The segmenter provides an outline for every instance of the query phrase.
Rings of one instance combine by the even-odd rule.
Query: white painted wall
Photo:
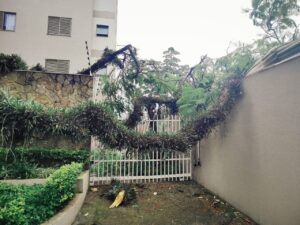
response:
[[[300,225],[300,219],[300,103],[299,97],[300,93],[300,57],[275,67],[248,77],[244,81],[244,96],[236,106],[225,123],[205,140],[201,144],[200,154],[202,166],[194,169],[194,179],[229,202],[236,207],[251,217],[261,225]]]

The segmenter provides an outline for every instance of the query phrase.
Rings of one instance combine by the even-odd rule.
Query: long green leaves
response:
[[[2,121],[2,134],[4,142],[1,144],[10,145],[20,142],[24,143],[26,139],[37,136],[40,138],[45,138],[50,135],[62,135],[70,137],[74,140],[81,140],[86,137],[93,136],[97,137],[100,141],[111,148],[126,149],[137,149],[141,151],[147,151],[153,149],[182,151],[186,151],[198,140],[204,137],[212,128],[225,119],[226,115],[233,105],[236,99],[241,93],[240,89],[241,77],[232,77],[226,83],[219,99],[214,107],[210,111],[199,117],[195,116],[194,122],[175,135],[163,134],[158,135],[152,133],[144,134],[140,134],[128,128],[114,116],[112,112],[104,105],[100,103],[87,102],[78,106],[65,110],[52,110],[39,107],[34,103],[23,102],[15,98],[11,98],[4,94],[0,94],[0,121]],[[198,96],[194,99],[194,103],[201,101],[201,93],[199,90]]]

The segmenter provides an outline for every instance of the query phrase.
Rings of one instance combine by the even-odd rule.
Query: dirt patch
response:
[[[89,192],[82,208],[73,225],[252,225],[256,224],[252,220],[235,209],[232,206],[215,196],[206,189],[194,182],[182,182],[178,183],[154,183],[142,185],[136,185],[135,188],[137,195],[137,200],[129,205],[113,209],[109,209],[111,202],[106,199],[103,195],[108,188],[107,186],[100,186],[98,192]]]

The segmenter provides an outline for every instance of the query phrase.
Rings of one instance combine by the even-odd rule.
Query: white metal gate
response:
[[[90,185],[96,185],[108,183],[114,178],[123,182],[145,182],[172,181],[182,181],[191,179],[192,173],[192,168],[191,151],[184,153],[172,151],[163,151],[153,150],[146,153],[132,152],[126,154],[126,151],[97,149],[92,151],[90,174]],[[137,126],[136,130],[143,133],[151,129],[156,129],[156,132],[177,132],[180,128],[181,122],[179,117],[173,116],[169,116],[159,120],[145,120]]]

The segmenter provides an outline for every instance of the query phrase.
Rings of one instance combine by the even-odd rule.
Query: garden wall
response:
[[[46,106],[57,107],[68,107],[76,105],[80,103],[85,100],[92,99],[93,95],[93,77],[81,75],[65,74],[57,74],[37,72],[27,71],[22,71],[18,72],[14,72],[0,75],[0,89],[8,92],[12,95],[20,97],[26,100],[33,100],[42,104]]]
[[[40,72],[26,71],[19,71],[5,74],[0,74],[0,90],[3,90],[14,96],[17,96],[25,100],[32,100],[48,107],[69,107],[77,105],[87,100],[93,99],[93,77],[84,75],[64,74],[57,74]],[[36,140],[30,146],[34,146],[56,148],[90,148],[90,140],[83,140],[79,143],[75,143],[64,137],[50,137],[45,140]]]
[[[244,95],[224,124],[202,142],[200,147],[201,167],[196,167],[194,171],[194,179],[229,202],[236,207],[251,217],[261,225],[298,225],[300,220],[300,121],[300,57],[294,59],[269,69],[247,77],[244,82]]]

